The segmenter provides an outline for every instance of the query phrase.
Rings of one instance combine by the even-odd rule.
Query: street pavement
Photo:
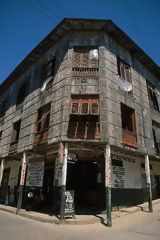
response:
[[[113,240],[117,239],[120,240],[160,240],[160,204],[156,204],[154,207],[154,212],[150,213],[146,211],[141,211],[126,215],[121,216],[121,217],[114,220],[112,229],[100,223],[91,224],[87,225],[64,225],[47,223],[37,221],[12,214],[4,211],[0,211],[0,240],[38,240],[63,240],[61,239],[70,240],[85,240],[83,239],[92,240],[102,240],[106,239]]]

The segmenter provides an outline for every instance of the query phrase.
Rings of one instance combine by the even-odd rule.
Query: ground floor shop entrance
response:
[[[104,174],[104,161],[99,161],[87,159],[88,160],[79,160],[75,163],[68,163],[66,190],[74,190],[74,194],[75,208],[76,213],[86,213],[102,211],[105,207],[105,195]]]

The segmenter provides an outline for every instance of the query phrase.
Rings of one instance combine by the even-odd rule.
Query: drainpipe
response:
[[[67,170],[67,164],[68,148],[68,144],[66,141],[64,148],[64,156],[62,170],[62,178],[61,193],[61,200],[60,215],[60,220],[64,220],[65,216],[65,196],[66,186]]]
[[[4,168],[4,164],[5,160],[3,159],[1,160],[0,171],[0,188],[1,186],[3,176]]]
[[[17,207],[16,214],[18,214],[20,209],[21,209],[22,203],[23,194],[24,186],[25,179],[26,173],[26,167],[27,157],[25,152],[23,152],[22,165],[21,171],[20,184],[18,192],[19,193]]]
[[[112,227],[112,223],[111,206],[111,154],[110,145],[108,144],[106,144],[105,151],[105,180],[106,196],[106,218],[107,218],[106,220],[107,226]]]
[[[151,183],[150,172],[149,159],[148,155],[145,155],[145,170],[146,176],[147,188],[148,204],[149,212],[153,212],[152,199],[152,194]]]

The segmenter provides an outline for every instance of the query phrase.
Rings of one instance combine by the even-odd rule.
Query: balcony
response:
[[[127,131],[126,129],[122,129],[122,144],[129,146],[129,147],[138,148],[137,138],[137,134],[133,132]]]
[[[99,69],[97,68],[81,67],[73,67],[72,70],[72,76],[77,77],[95,77],[99,75]]]
[[[48,139],[48,128],[42,131],[38,131],[37,133],[35,133],[34,143],[35,145],[45,143],[47,143]]]

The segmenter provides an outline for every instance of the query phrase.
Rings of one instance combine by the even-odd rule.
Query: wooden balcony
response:
[[[14,143],[13,141],[10,145],[10,149],[9,152],[12,153],[17,152],[18,144],[18,142],[16,140]]]
[[[47,143],[48,139],[48,129],[43,130],[45,131],[40,131],[36,133],[35,134],[34,143],[35,145],[45,143]]]
[[[80,67],[73,67],[72,70],[72,76],[77,77],[95,77],[99,75],[99,70],[98,68],[94,68]]]
[[[128,131],[124,129],[122,129],[122,142],[123,144],[134,148],[138,148],[137,138],[137,134],[133,132]]]
[[[79,121],[71,121],[69,122],[68,133],[68,138],[75,139],[92,140],[99,140],[100,138],[100,126],[99,122],[95,122]]]

